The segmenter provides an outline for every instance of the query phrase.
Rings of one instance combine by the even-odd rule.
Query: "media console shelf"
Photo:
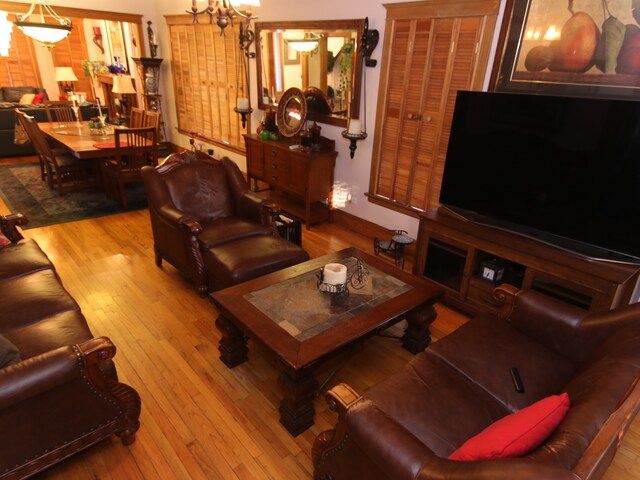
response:
[[[630,302],[638,282],[640,266],[592,260],[524,236],[469,222],[441,209],[421,214],[415,263],[413,273],[430,279],[444,286],[446,290],[445,301],[455,307],[472,314],[483,312],[495,312],[499,309],[492,298],[492,291],[497,283],[510,283],[519,288],[537,290],[590,311],[605,311]],[[486,279],[502,275],[501,281],[497,282]]]

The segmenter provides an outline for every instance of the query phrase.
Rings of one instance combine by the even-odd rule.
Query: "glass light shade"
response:
[[[297,41],[286,41],[289,47],[299,52],[305,53],[313,51],[318,45],[318,41],[314,40],[299,40]]]
[[[58,82],[71,82],[78,81],[78,79],[71,67],[55,67],[55,80]]]
[[[59,25],[34,22],[16,22],[16,25],[28,36],[42,43],[46,46],[51,46],[56,43],[67,37],[72,27],[68,25]]]
[[[123,75],[121,76],[113,76],[113,85],[112,92],[119,94],[133,94],[137,93],[133,85],[132,77]]]

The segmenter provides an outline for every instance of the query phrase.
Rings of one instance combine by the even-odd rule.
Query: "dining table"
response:
[[[114,138],[114,125],[107,125],[103,128],[90,128],[90,122],[85,121],[83,122],[76,121],[74,122],[39,122],[38,125],[43,133],[50,139],[60,146],[68,150],[70,154],[80,159],[91,159],[109,157],[115,154],[116,150]]]

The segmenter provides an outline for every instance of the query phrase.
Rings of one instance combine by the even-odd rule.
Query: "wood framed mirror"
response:
[[[293,87],[300,89],[307,100],[307,118],[324,123],[346,127],[349,113],[353,111],[353,117],[358,119],[361,87],[361,64],[358,60],[358,50],[364,27],[364,19],[346,20],[269,22],[255,22],[256,35],[258,103],[260,109],[277,109],[284,92]]]
[[[298,134],[303,127],[307,117],[308,111],[307,102],[305,97],[303,91],[295,87],[291,87],[282,96],[278,105],[276,117],[278,130],[285,137],[292,137]]]

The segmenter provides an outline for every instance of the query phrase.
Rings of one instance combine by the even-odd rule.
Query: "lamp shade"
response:
[[[112,92],[119,94],[133,94],[137,93],[133,85],[132,77],[123,75],[121,76],[113,76],[113,85]]]
[[[71,82],[78,81],[78,79],[71,67],[55,67],[55,80],[58,82]]]

